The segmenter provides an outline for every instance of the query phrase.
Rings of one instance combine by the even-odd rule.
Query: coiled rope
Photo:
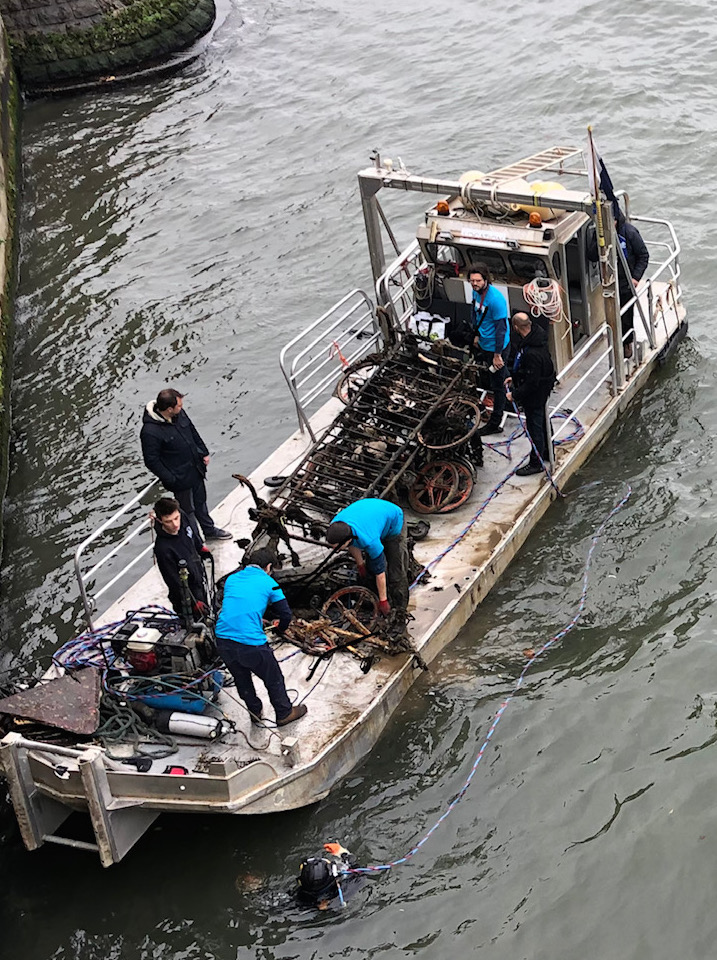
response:
[[[451,813],[466,793],[497,727],[506,710],[519,691],[528,672],[535,662],[547,651],[573,630],[582,616],[586,605],[590,569],[594,553],[599,540],[610,521],[626,504],[632,493],[632,487],[628,484],[626,493],[610,511],[593,535],[583,568],[582,587],[579,603],[575,614],[564,627],[543,644],[530,658],[524,666],[511,691],[502,702],[481,745],[470,771],[462,787],[443,813],[418,842],[403,856],[388,863],[363,867],[349,867],[343,872],[355,874],[368,874],[387,871],[396,866],[403,865],[416,854]]]
[[[553,324],[565,322],[567,329],[563,335],[563,339],[567,336],[571,328],[569,319],[564,310],[561,286],[556,280],[541,277],[537,277],[523,286],[523,296],[530,309],[530,314],[534,319],[544,315]]]

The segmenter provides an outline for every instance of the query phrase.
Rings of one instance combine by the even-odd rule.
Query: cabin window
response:
[[[492,250],[471,249],[467,252],[470,262],[471,269],[477,263],[484,263],[488,268],[494,277],[504,276],[508,273],[506,264],[500,253]]]
[[[535,255],[519,253],[509,255],[511,268],[516,277],[524,281],[529,281],[538,277],[548,277],[548,269],[544,259]]]
[[[457,264],[460,271],[463,267],[465,262],[462,251],[451,243],[427,243],[427,249],[428,257],[433,263],[440,264]]]

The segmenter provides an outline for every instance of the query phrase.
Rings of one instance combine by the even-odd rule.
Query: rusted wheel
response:
[[[365,383],[375,371],[380,361],[376,359],[364,359],[346,368],[338,381],[335,391],[335,395],[342,403],[347,404],[353,400]]]
[[[357,633],[362,633],[361,627],[371,630],[375,624],[379,614],[378,599],[371,591],[364,587],[352,585],[342,588],[331,595],[322,608],[322,614],[330,619],[335,627]]]
[[[460,461],[451,461],[450,464],[456,471],[458,478],[458,485],[455,494],[440,508],[439,513],[447,513],[459,508],[468,500],[473,490],[474,482],[472,470],[467,463]]]
[[[476,432],[480,425],[480,409],[477,403],[471,399],[461,396],[444,400],[436,408],[418,434],[419,441],[429,449],[440,450],[452,449],[464,443]]]
[[[409,503],[416,512],[422,514],[429,514],[441,512],[443,505],[451,501],[458,491],[459,485],[459,473],[451,462],[436,460],[424,465],[418,473],[414,482],[408,493]]]

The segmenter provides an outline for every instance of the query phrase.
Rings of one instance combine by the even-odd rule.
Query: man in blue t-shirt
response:
[[[391,611],[391,603],[404,610],[408,603],[408,555],[405,520],[401,508],[385,499],[365,498],[351,504],[336,514],[327,530],[327,542],[343,548],[347,548],[356,562],[360,579],[366,577],[367,570],[375,576],[380,611],[384,616]]]
[[[307,707],[303,704],[292,706],[288,697],[282,672],[265,634],[262,621],[267,611],[278,618],[274,628],[280,636],[286,629],[292,618],[292,612],[280,586],[271,576],[274,554],[269,548],[260,548],[251,554],[248,565],[225,578],[222,603],[216,626],[217,649],[235,681],[237,692],[248,708],[253,724],[262,718],[263,705],[255,691],[252,675],[258,676],[265,685],[275,713],[277,726],[283,726],[307,714]]]
[[[469,278],[473,291],[473,303],[475,323],[474,351],[478,360],[487,364],[491,369],[491,387],[493,394],[493,409],[489,420],[479,431],[481,435],[502,433],[502,422],[506,399],[504,382],[506,374],[505,364],[510,337],[508,322],[508,306],[504,295],[492,285],[492,278],[488,267],[483,263],[476,263],[470,272]]]

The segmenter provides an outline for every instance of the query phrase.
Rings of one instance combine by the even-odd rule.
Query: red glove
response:
[[[203,545],[201,548],[200,552],[203,558],[207,558],[212,556],[212,554],[211,550],[207,547]]]
[[[192,609],[194,614],[199,617],[204,618],[208,616],[209,612],[209,607],[204,602],[200,601],[196,601],[193,605]]]
[[[386,616],[390,613],[391,609],[390,603],[387,599],[379,601],[379,610],[382,615]]]
[[[362,563],[357,564],[357,570],[358,576],[361,580],[367,576],[367,572],[366,565]]]

